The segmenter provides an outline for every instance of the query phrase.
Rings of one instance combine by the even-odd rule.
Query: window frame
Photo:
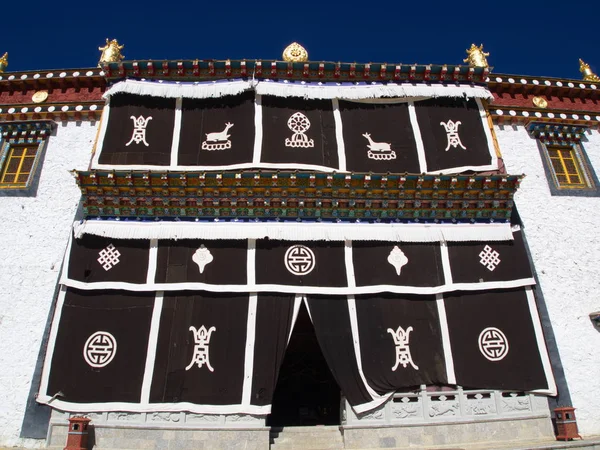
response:
[[[539,123],[532,123],[527,127],[532,138],[536,139],[541,158],[551,195],[556,196],[580,196],[595,197],[600,196],[600,184],[583,145],[581,141],[585,138],[586,127],[559,124]],[[573,156],[573,160],[583,185],[576,185],[572,183],[561,184],[553,164],[550,152],[553,149],[571,150]]]
[[[40,122],[28,122],[4,124],[0,125],[0,196],[30,196],[36,194],[41,169],[47,145],[48,137],[54,129],[54,122],[48,121]],[[1,183],[10,156],[15,147],[27,147],[35,149],[35,156],[26,183]]]

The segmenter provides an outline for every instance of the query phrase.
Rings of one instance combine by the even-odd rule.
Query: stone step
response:
[[[270,438],[271,446],[271,450],[339,450],[344,448],[343,438],[339,427],[335,426],[315,426],[311,427],[289,427],[282,429],[272,429]]]

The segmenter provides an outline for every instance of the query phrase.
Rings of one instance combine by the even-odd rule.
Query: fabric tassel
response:
[[[269,81],[242,80],[215,82],[181,83],[129,80],[125,80],[115,84],[103,95],[104,99],[119,93],[124,93],[169,98],[216,98],[231,95],[236,95],[253,88],[261,95],[269,95],[281,97],[297,97],[307,99],[331,99],[364,100],[368,99],[420,97],[425,98],[447,97],[458,98],[481,98],[489,100],[494,99],[489,90],[481,86],[450,84],[399,84],[393,83],[371,84],[354,84],[342,85],[338,83],[296,83]]]
[[[241,80],[235,81],[199,83],[182,83],[154,82],[131,80],[126,80],[114,84],[103,96],[105,99],[116,94],[123,93],[168,98],[180,98],[178,97],[199,99],[208,98],[215,98],[240,94],[252,87],[250,82]]]
[[[76,239],[85,234],[124,239],[206,239],[210,240],[229,239],[261,239],[265,238],[290,241],[343,241],[347,240],[362,241],[422,242],[511,241],[513,237],[510,224],[463,224],[435,225],[413,224],[325,224],[305,223],[301,224],[289,223],[234,223],[230,222],[216,223],[164,222],[140,223],[92,220],[74,223],[74,234]]]

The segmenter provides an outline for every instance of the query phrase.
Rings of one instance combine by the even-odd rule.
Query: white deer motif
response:
[[[206,141],[210,142],[214,142],[223,141],[227,140],[230,136],[227,131],[235,124],[229,123],[226,123],[224,131],[218,132],[206,133]]]
[[[371,138],[369,133],[364,133],[362,136],[366,138],[369,142],[368,148],[371,150],[380,151],[391,151],[391,145],[390,143],[378,142],[374,142]]]
[[[391,143],[379,142],[374,142],[371,138],[370,133],[364,133],[362,136],[366,138],[370,142],[367,146],[369,149],[368,154],[368,158],[376,160],[387,160],[396,159],[396,154],[391,148]]]

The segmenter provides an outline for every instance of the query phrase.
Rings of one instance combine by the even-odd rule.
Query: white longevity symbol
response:
[[[186,367],[186,371],[190,369],[195,364],[197,364],[198,368],[202,368],[205,363],[211,372],[214,372],[214,368],[211,365],[209,359],[209,345],[212,332],[216,331],[216,327],[212,326],[208,331],[203,324],[199,329],[197,329],[191,325],[188,330],[193,332],[195,343],[194,352],[190,364]]]
[[[415,365],[412,359],[409,346],[409,335],[412,330],[413,332],[413,327],[409,326],[405,331],[400,325],[395,332],[391,327],[386,330],[392,335],[396,348],[396,362],[391,371],[395,371],[400,363],[405,369],[409,363],[415,370],[419,370],[418,366]]]
[[[132,136],[130,140],[125,146],[129,146],[133,141],[136,144],[143,142],[145,146],[150,146],[146,141],[146,128],[149,121],[152,117],[145,118],[141,115],[138,117],[133,116],[129,117],[134,121],[134,128]]]
[[[445,123],[440,121],[440,125],[444,127],[447,134],[448,144],[444,151],[448,151],[451,146],[455,149],[458,145],[464,150],[466,150],[461,141],[458,132],[458,126],[461,125],[461,121],[452,122],[454,121],[449,120]]]

